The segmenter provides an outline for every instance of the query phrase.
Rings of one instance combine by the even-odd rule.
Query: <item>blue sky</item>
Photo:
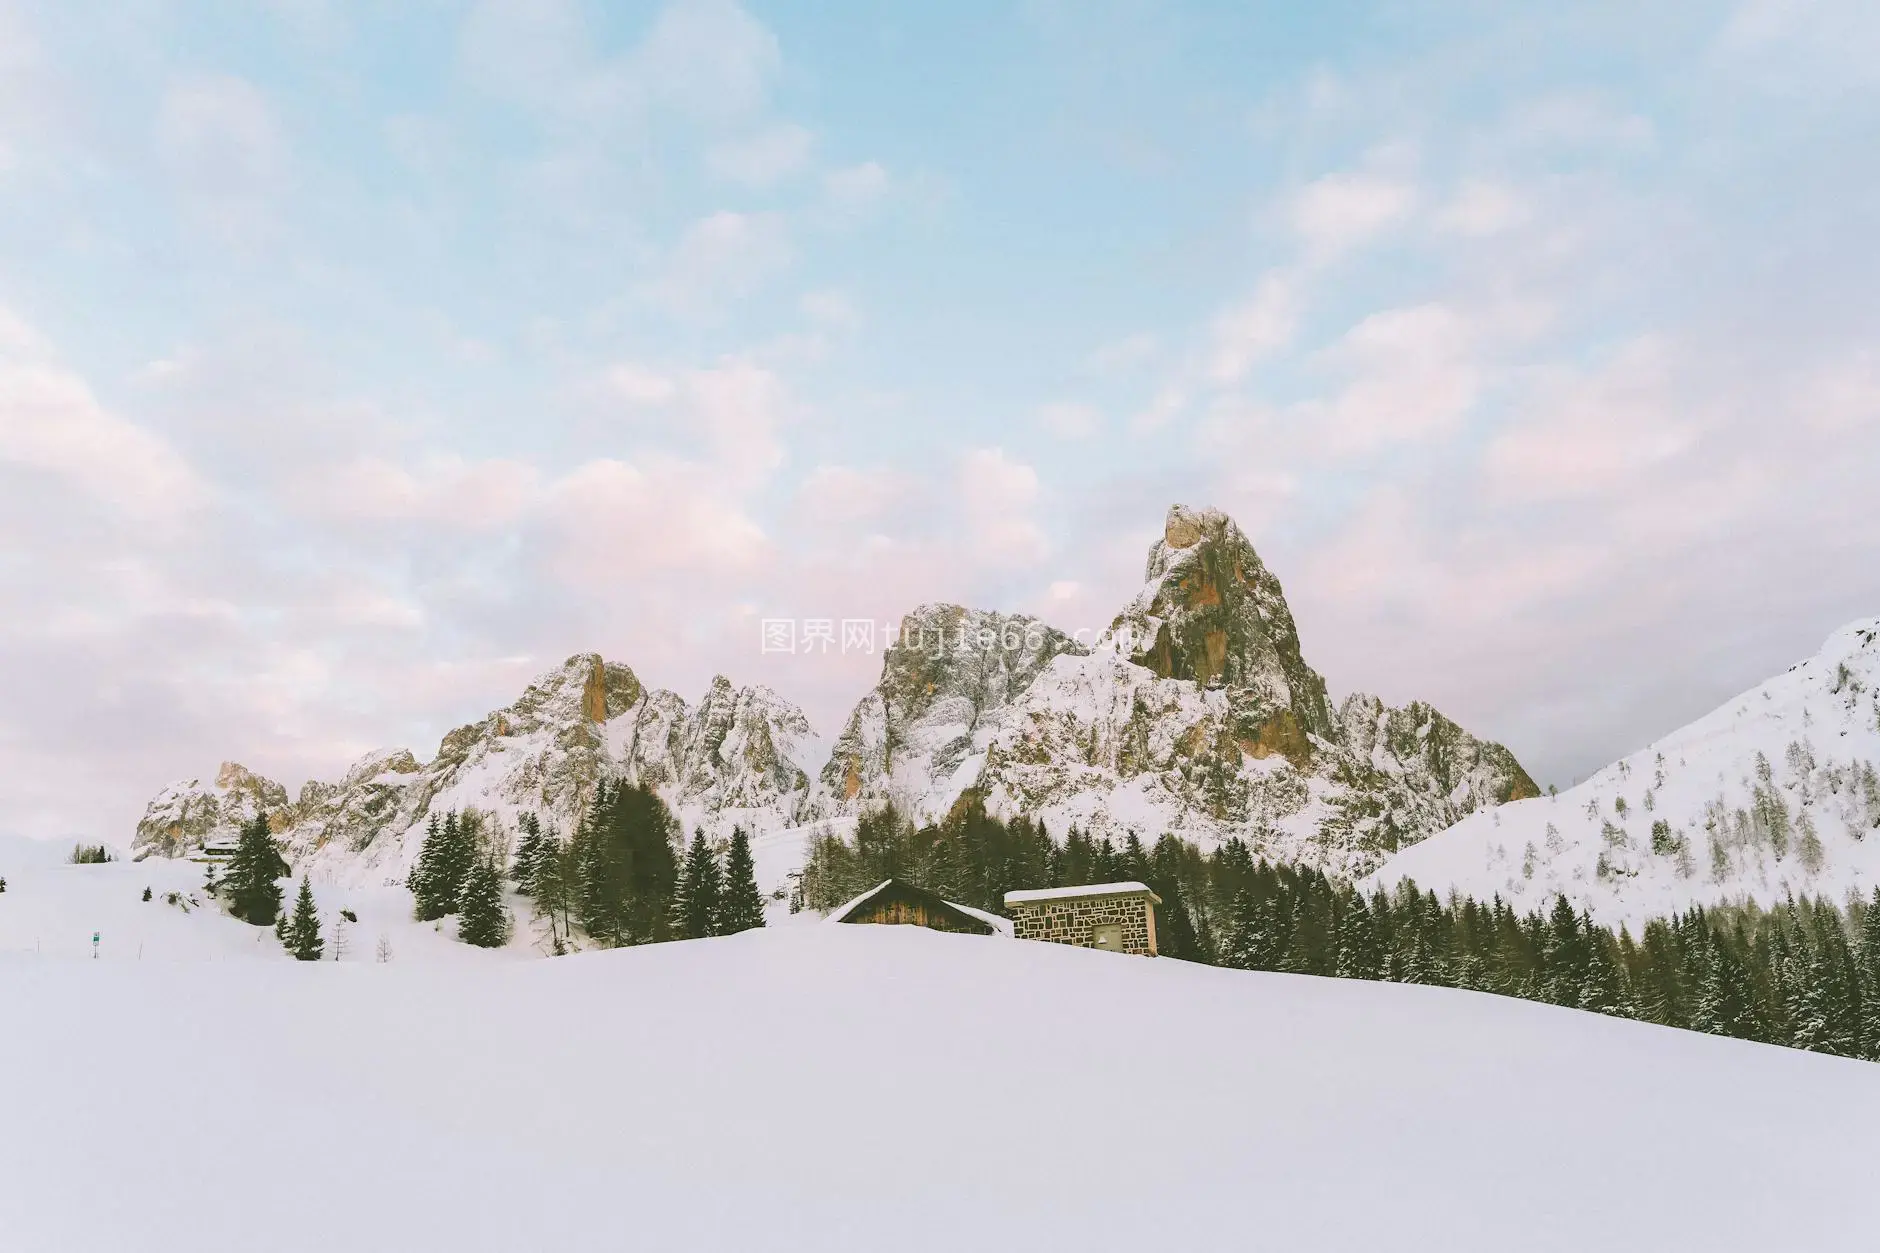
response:
[[[387,742],[425,751],[568,653],[597,648],[691,697],[715,671],[775,685],[833,734],[874,663],[759,655],[758,617],[892,617],[924,600],[956,599],[1100,629],[1131,592],[1167,505],[1215,503],[1237,517],[1288,589],[1311,661],[1334,688],[1429,700],[1562,785],[1806,654],[1840,621],[1880,611],[1880,406],[1876,10],[1835,0],[1637,6],[985,4],[892,7],[536,0],[81,6],[0,1],[0,593],[0,827],[122,835],[156,787],[233,757],[295,783]]]

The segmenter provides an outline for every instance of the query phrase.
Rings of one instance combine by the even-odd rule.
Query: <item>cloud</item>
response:
[[[1212,341],[1209,374],[1216,384],[1230,384],[1242,381],[1257,361],[1290,344],[1298,320],[1293,286],[1285,276],[1276,273],[1265,275],[1251,298],[1216,315],[1211,330]]]
[[[809,161],[813,138],[807,129],[792,123],[777,123],[750,135],[716,144],[706,151],[706,168],[719,179],[754,187],[768,187],[801,171]]]
[[[1416,203],[1416,188],[1408,181],[1380,174],[1363,172],[1341,172],[1326,175],[1306,185],[1292,201],[1290,219],[1294,229],[1316,255],[1331,258],[1364,244],[1407,216]]]
[[[210,75],[181,80],[168,86],[157,111],[156,136],[159,152],[180,195],[200,219],[231,235],[248,235],[266,226],[272,200],[283,189],[288,167],[286,142],[268,99],[253,83],[231,75]]]
[[[634,51],[631,69],[646,82],[650,94],[660,103],[697,117],[736,120],[764,106],[770,86],[781,69],[781,51],[776,37],[746,10],[728,0],[681,0],[663,9],[642,44]]]
[[[1820,95],[1830,98],[1847,89],[1871,89],[1880,85],[1880,72],[1871,53],[1880,37],[1880,11],[1865,0],[1741,0],[1716,35],[1711,50],[1713,60],[1736,82],[1746,82],[1760,90],[1799,95]]]
[[[1495,437],[1487,448],[1483,469],[1495,498],[1506,500],[1545,500],[1608,493],[1621,488],[1665,462],[1692,451],[1700,423],[1689,402],[1673,399],[1667,347],[1648,337],[1628,345],[1596,372],[1554,371],[1540,379],[1524,399],[1524,417]]]
[[[679,392],[678,384],[669,376],[635,363],[621,363],[609,368],[604,375],[605,386],[611,394],[630,406],[638,408],[651,408],[665,405],[675,399]]]
[[[847,221],[859,220],[872,212],[888,195],[892,181],[888,172],[881,164],[872,161],[834,170],[825,175],[823,182],[825,203],[829,214],[838,220]]]
[[[793,252],[785,219],[781,214],[720,211],[697,220],[688,227],[666,257],[658,275],[640,289],[645,296],[672,314],[688,318],[711,317],[721,312],[724,306],[752,293],[789,265]]]
[[[960,461],[959,490],[969,549],[977,561],[992,569],[1023,568],[1034,564],[1048,554],[1049,545],[1043,530],[1032,513],[1039,494],[1039,478],[1032,467],[1012,459],[1000,447],[969,450]]]
[[[1054,402],[1042,406],[1038,412],[1037,421],[1047,432],[1062,440],[1083,440],[1095,435],[1103,426],[1102,414],[1090,405],[1072,402]]]
[[[796,491],[796,511],[807,521],[823,527],[850,528],[869,526],[890,517],[920,493],[919,481],[903,473],[886,468],[861,468],[839,465],[821,465],[805,476]]]
[[[1153,361],[1161,349],[1161,338],[1153,332],[1139,332],[1102,344],[1086,358],[1089,368],[1101,375],[1118,375],[1132,372]]]
[[[432,456],[412,470],[376,456],[362,456],[309,484],[309,505],[332,516],[365,521],[421,521],[466,531],[497,530],[511,526],[540,498],[540,475],[535,467],[516,460],[498,459],[470,462],[452,455]]]
[[[563,581],[582,588],[597,578],[621,579],[657,571],[682,572],[696,579],[752,569],[768,550],[765,530],[730,495],[709,465],[656,456],[635,462],[604,458],[580,466],[552,486],[544,503],[544,521],[556,542],[550,559]]]
[[[0,463],[57,477],[66,487],[125,515],[152,521],[174,521],[205,501],[206,487],[186,460],[158,436],[105,410],[82,378],[59,365],[49,344],[14,313],[0,307]]]
[[[1505,185],[1485,180],[1468,180],[1461,185],[1452,199],[1437,212],[1435,222],[1439,229],[1468,237],[1484,237],[1499,234],[1524,224],[1532,216],[1529,207],[1520,195]]]
[[[1496,144],[1512,150],[1543,148],[1595,149],[1610,152],[1637,152],[1651,149],[1656,144],[1656,129],[1649,117],[1624,109],[1600,93],[1584,90],[1550,92],[1528,101],[1511,110],[1497,128]]]
[[[853,328],[860,323],[860,315],[848,293],[837,289],[820,289],[804,293],[799,300],[799,307],[808,318],[822,326],[845,329]]]
[[[781,66],[781,51],[774,35],[743,8],[726,0],[679,0],[662,8],[639,42],[613,58],[598,54],[599,43],[574,0],[484,0],[467,16],[460,38],[460,57],[473,79],[495,93],[548,114],[567,124],[610,129],[641,126],[656,113],[667,112],[708,126],[729,127],[762,111]]]
[[[1478,399],[1483,373],[1474,356],[1480,338],[1470,321],[1448,305],[1433,303],[1384,311],[1367,316],[1319,356],[1321,361],[1346,374],[1350,381],[1328,402],[1307,404],[1301,411],[1313,424],[1319,445],[1336,456],[1367,453],[1389,444],[1421,440],[1452,432]]]

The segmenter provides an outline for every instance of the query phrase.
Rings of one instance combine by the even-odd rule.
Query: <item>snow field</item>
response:
[[[1880,1068],[1452,990],[1246,973],[910,927],[800,926],[542,962],[363,965],[0,960],[0,1071],[11,1079],[0,1151],[0,1203],[10,1248],[36,1250],[731,1248],[1260,1248],[1466,1250],[1869,1249],[1880,1212],[1869,1163],[1880,1148]]]

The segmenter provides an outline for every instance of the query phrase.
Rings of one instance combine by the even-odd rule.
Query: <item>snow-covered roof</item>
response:
[[[827,916],[826,921],[834,923],[844,921],[862,905],[886,888],[894,881],[890,878],[860,894],[838,907]]]
[[[1014,933],[1012,920],[956,902],[947,902],[960,911],[992,926],[997,934],[1011,938]]]
[[[1144,883],[1134,881],[1014,891],[1005,893],[1004,900],[1007,906],[1071,898],[1111,896],[1147,896],[1158,906],[1162,902]]]
[[[897,881],[890,878],[839,906],[826,917],[825,921],[832,923],[844,923],[868,902]],[[990,926],[996,934],[1010,936],[1014,933],[1010,920],[988,912],[941,898],[947,906]]]

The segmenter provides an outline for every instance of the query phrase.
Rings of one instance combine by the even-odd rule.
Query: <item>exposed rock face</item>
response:
[[[950,604],[931,604],[909,613],[884,653],[882,679],[851,713],[822,773],[818,812],[840,815],[890,799],[920,820],[938,820],[979,776],[987,749],[999,729],[999,717],[1033,682],[1055,656],[1088,652],[1063,633],[1031,617],[973,610]]]
[[[1302,760],[1310,753],[1307,736],[1333,737],[1334,731],[1324,681],[1303,661],[1295,625],[1279,584],[1234,523],[1218,510],[1175,507],[1169,511],[1163,540],[1153,545],[1145,567],[1145,587],[1109,628],[1113,647],[1160,678],[1190,680],[1205,688],[1221,688],[1231,693],[1235,738]]]
[[[1145,585],[1092,648],[1059,637],[1029,654],[950,653],[943,662],[896,647],[884,659],[883,679],[852,713],[823,777],[822,812],[845,813],[889,797],[923,820],[942,816],[963,791],[976,788],[995,812],[1035,814],[1059,833],[1073,825],[1114,835],[1175,833],[1208,845],[1238,833],[1269,857],[1305,861],[1337,873],[1362,874],[1398,848],[1441,830],[1480,807],[1536,793],[1533,782],[1504,747],[1476,739],[1424,704],[1393,710],[1368,697],[1355,697],[1335,716],[1322,678],[1306,664],[1283,590],[1234,523],[1216,510],[1175,507],[1147,560]],[[910,617],[917,627],[941,611],[974,622],[994,616],[943,606]]]
[[[658,789],[687,828],[773,830],[893,802],[922,822],[942,819],[970,789],[996,813],[1036,815],[1057,833],[1074,824],[1099,833],[1179,834],[1205,844],[1242,834],[1263,854],[1353,875],[1475,811],[1538,791],[1506,748],[1474,738],[1425,704],[1395,709],[1356,695],[1334,713],[1322,678],[1307,665],[1281,586],[1231,519],[1215,510],[1175,507],[1147,560],[1144,586],[1092,647],[1032,618],[934,603],[912,611],[884,652],[881,680],[855,707],[828,754],[800,710],[771,691],[716,678],[695,708],[670,691],[647,690],[629,668],[584,654],[541,676],[510,706],[450,732],[428,764],[401,750],[370,754],[336,784],[309,783],[291,806],[280,787],[229,766],[215,788],[180,783],[157,798],[138,830],[137,850],[174,855],[234,826],[259,804],[275,813],[291,856],[335,876],[394,879],[404,875],[430,814],[475,807],[503,832],[526,810],[567,831],[603,778],[633,781]]]
[[[273,814],[284,810],[289,800],[285,789],[233,762],[223,762],[211,784],[194,779],[173,783],[151,801],[136,831],[132,846],[135,855],[179,856],[209,841],[232,837],[261,810]]]
[[[481,810],[498,836],[513,833],[518,815],[532,811],[546,824],[569,830],[603,779],[639,782],[658,789],[686,825],[719,829],[735,821],[762,831],[796,822],[823,754],[802,712],[764,688],[737,689],[720,676],[695,711],[671,691],[647,691],[630,669],[592,654],[577,656],[535,680],[512,705],[449,732],[428,764],[403,749],[369,753],[337,783],[309,782],[291,805],[281,786],[227,766],[216,790],[180,783],[160,794],[140,824],[134,847],[141,854],[179,855],[266,806],[292,860],[329,877],[353,880],[401,879],[416,853],[429,816],[453,809]]]

